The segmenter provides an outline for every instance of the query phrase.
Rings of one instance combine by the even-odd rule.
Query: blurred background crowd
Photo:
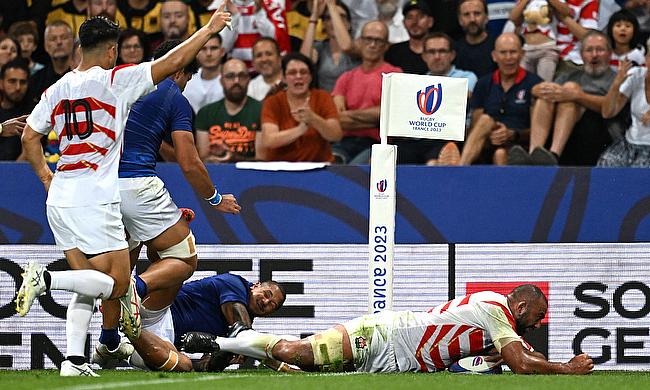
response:
[[[210,38],[197,56],[199,69],[182,89],[191,106],[195,140],[201,159],[208,164],[244,161],[308,161],[347,164],[368,164],[371,145],[378,142],[382,73],[398,72],[467,78],[469,87],[465,143],[395,138],[388,142],[399,145],[398,164],[465,165],[475,164],[524,165],[650,166],[650,106],[646,97],[650,84],[646,67],[650,17],[650,0],[369,0],[229,0],[226,6],[233,16],[233,26]],[[0,2],[0,123],[29,114],[46,89],[79,64],[78,28],[86,18],[101,15],[116,21],[123,29],[118,48],[118,65],[144,62],[165,40],[186,38],[203,25],[223,0],[8,0]],[[22,160],[20,135],[4,132],[0,138],[0,160]],[[53,132],[44,141],[44,152],[50,163],[59,160],[58,139]],[[174,161],[169,144],[161,149],[160,160]]]

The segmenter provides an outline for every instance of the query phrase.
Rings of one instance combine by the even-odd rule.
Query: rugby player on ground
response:
[[[280,308],[284,303],[286,294],[279,284],[269,281],[254,284],[237,275],[227,273],[201,279],[184,284],[179,291],[174,288],[151,291],[144,301],[141,309],[142,319],[142,331],[139,338],[131,340],[136,351],[129,360],[130,364],[137,368],[166,371],[220,371],[232,362],[233,354],[216,353],[206,356],[199,361],[192,362],[189,357],[179,352],[174,345],[179,343],[182,335],[191,331],[205,332],[227,337],[231,325],[238,324],[250,329],[254,317],[266,317]],[[103,363],[113,367],[117,362],[104,358]]]
[[[395,312],[388,311],[359,317],[318,334],[296,341],[288,341],[279,336],[264,334],[251,330],[240,331],[235,338],[208,337],[204,334],[190,333],[184,336],[181,347],[188,352],[199,352],[218,349],[263,360],[272,359],[297,366],[306,371],[414,372],[432,372],[444,370],[463,357],[483,355],[494,348],[515,374],[587,374],[593,370],[593,361],[586,353],[576,356],[566,363],[549,362],[543,355],[534,351],[521,337],[527,330],[539,327],[547,311],[547,300],[541,290],[533,285],[520,285],[506,296],[493,292],[480,292],[460,297],[424,312],[401,311]]]

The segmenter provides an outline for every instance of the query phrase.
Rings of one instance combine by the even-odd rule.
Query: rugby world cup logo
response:
[[[388,186],[387,180],[385,179],[383,179],[376,183],[377,190],[381,193],[385,192]]]
[[[435,113],[440,107],[442,100],[442,87],[440,83],[438,83],[437,86],[433,85],[428,86],[424,91],[418,91],[416,96],[418,107],[421,112],[426,115],[431,115]]]

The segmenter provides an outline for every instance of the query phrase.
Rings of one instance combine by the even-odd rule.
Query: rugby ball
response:
[[[448,371],[454,373],[477,374],[502,374],[501,361],[491,362],[486,361],[487,356],[470,356],[461,359],[448,367]]]

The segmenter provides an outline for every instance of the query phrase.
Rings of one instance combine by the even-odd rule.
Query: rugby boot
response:
[[[121,307],[121,314],[119,322],[120,329],[130,340],[135,340],[139,337],[141,330],[141,321],[140,310],[141,300],[136,290],[135,279],[131,276],[129,286],[126,295],[120,298],[119,300]]]
[[[61,365],[60,375],[65,377],[70,376],[78,376],[99,377],[99,375],[94,372],[89,366],[87,362],[80,365],[76,365],[72,363],[72,362],[68,360],[64,360]]]
[[[24,317],[29,311],[36,297],[44,295],[47,289],[44,278],[44,273],[47,269],[42,265],[33,261],[30,261],[22,274],[23,281],[18,291],[16,299],[16,310],[21,317]]]
[[[126,339],[123,339],[120,343],[117,349],[111,352],[106,345],[101,343],[96,346],[91,358],[91,362],[97,364],[105,369],[115,368],[122,361],[128,359],[134,351],[133,345]]]

